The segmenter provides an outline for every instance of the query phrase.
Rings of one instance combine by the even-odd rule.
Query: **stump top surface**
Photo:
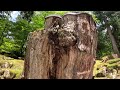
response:
[[[52,17],[54,17],[63,18],[59,15],[49,15],[44,18],[46,19]]]
[[[74,12],[70,12],[65,14],[64,13],[63,17],[67,15],[80,15],[85,14],[89,16],[92,16],[90,14],[86,13],[76,12],[78,13]]]

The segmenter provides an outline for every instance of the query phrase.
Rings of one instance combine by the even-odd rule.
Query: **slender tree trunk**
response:
[[[114,53],[119,55],[119,51],[114,37],[112,34],[110,26],[108,26],[107,29],[108,34],[112,43]]]
[[[74,14],[70,13],[72,14],[67,14],[62,17],[60,16],[52,16],[46,17],[45,24],[45,30],[40,31],[36,31],[30,34],[28,38],[27,49],[26,54],[25,65],[25,69],[24,74],[26,79],[92,79],[93,73],[93,67],[95,62],[97,43],[97,39],[96,26],[93,19],[89,14],[85,13],[78,14]]]
[[[105,17],[105,22],[107,27],[107,31],[111,41],[114,53],[118,55],[119,58],[120,56],[120,54],[115,40],[114,36],[112,34],[110,25],[108,25],[107,17],[106,19]]]

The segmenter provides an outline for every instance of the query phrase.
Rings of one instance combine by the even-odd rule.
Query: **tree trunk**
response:
[[[107,31],[111,41],[114,53],[118,55],[120,54],[115,40],[114,36],[112,34],[110,26],[108,26],[107,29]]]
[[[92,79],[93,73],[93,67],[95,62],[97,43],[97,37],[96,26],[93,19],[90,14],[85,13],[77,14],[72,13],[70,14],[70,13],[63,16],[64,17],[58,16],[52,16],[46,17],[45,22],[45,30],[37,31],[36,31],[32,33],[28,36],[27,51],[26,50],[25,69],[24,74],[26,79]]]
[[[114,37],[112,34],[110,26],[108,26],[107,29],[110,39],[112,43],[114,53],[119,55],[119,51]]]
[[[117,56],[120,57],[120,54],[114,37],[112,34],[110,25],[108,23],[107,17],[103,20],[105,20],[105,23],[107,27],[107,31],[111,41],[114,53],[115,54],[119,55]]]

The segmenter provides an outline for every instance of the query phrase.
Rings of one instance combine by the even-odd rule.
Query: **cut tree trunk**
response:
[[[46,17],[45,22],[45,30],[37,31],[30,33],[28,37],[27,47],[25,63],[25,68],[24,73],[25,79],[92,79],[93,75],[93,69],[95,62],[96,53],[97,43],[97,37],[96,26],[92,16],[86,13],[68,13],[70,14],[66,14],[63,16],[50,16]]]

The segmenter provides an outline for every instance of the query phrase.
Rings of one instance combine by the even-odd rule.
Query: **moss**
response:
[[[19,79],[23,70],[24,66],[24,61],[22,60],[15,59],[7,60],[3,60],[2,56],[3,58],[3,55],[0,55],[0,64],[2,64],[6,62],[12,63],[14,65],[10,68],[6,68],[9,70],[11,71],[9,72],[15,73],[13,74],[17,74],[16,75],[15,79]],[[5,68],[0,68],[3,70],[5,70]],[[7,56],[6,58],[8,58]]]
[[[96,75],[98,71],[97,68],[99,68],[101,65],[101,61],[100,60],[96,60],[96,64],[94,66],[93,76],[95,76]]]
[[[111,69],[117,69],[118,67],[119,66],[115,63],[116,64],[109,64],[107,67]]]
[[[9,71],[13,73],[17,75],[16,76],[14,79],[20,79],[21,75],[21,74],[23,70],[16,69],[12,69]]]
[[[94,76],[98,74],[98,72],[99,74],[102,69],[101,67],[105,66],[106,64],[107,68],[107,69],[111,70],[115,69],[120,70],[120,58],[116,58],[118,59],[112,59],[108,60],[105,64],[105,62],[101,62],[101,60],[96,60],[96,64],[94,66],[94,70],[93,74]],[[111,77],[108,72],[108,76],[107,74],[106,78],[111,78]],[[97,78],[99,77],[95,77],[95,79],[99,79],[103,77],[101,77]]]
[[[116,58],[118,59],[112,59],[108,61],[106,62],[110,64],[116,63],[120,61],[120,58]]]

